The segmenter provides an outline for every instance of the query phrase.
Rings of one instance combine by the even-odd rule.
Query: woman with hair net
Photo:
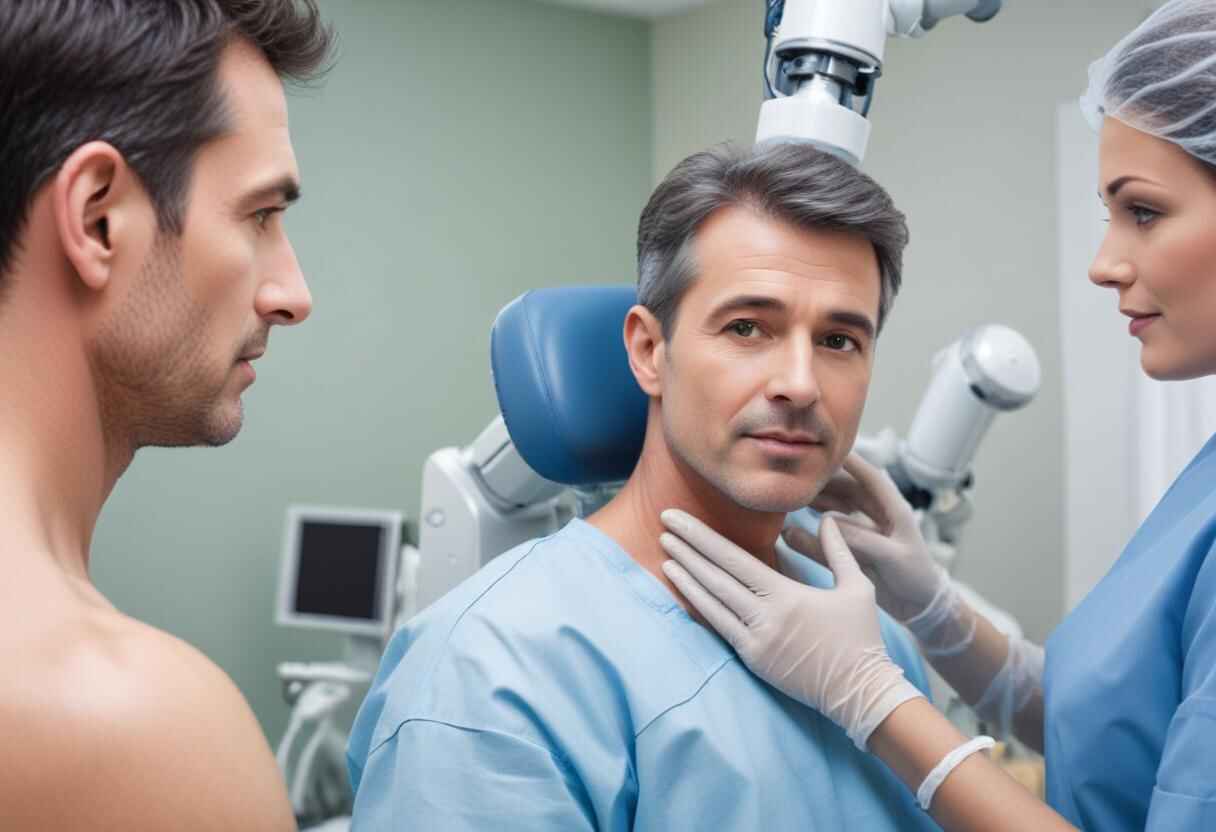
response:
[[[854,455],[811,507],[826,513],[817,538],[798,530],[787,531],[785,543],[827,565],[836,575],[835,589],[823,590],[802,585],[771,570],[687,514],[665,511],[666,573],[758,676],[835,720],[857,744],[883,758],[946,830],[1216,830],[1216,436],[1178,478],[1106,576],[1042,647],[1001,635],[970,607],[929,554],[913,512],[887,475]],[[1131,318],[1130,333],[1142,341],[1141,367],[1155,379],[1185,379],[1216,374],[1216,0],[1172,0],[1093,65],[1082,107],[1100,137],[1100,194],[1110,211],[1109,230],[1089,273],[1092,283],[1117,291],[1120,311]],[[912,687],[884,651],[875,604],[905,622],[934,666],[991,726],[1045,752],[1048,804],[1042,804],[976,751],[993,744],[986,736],[969,741]]]

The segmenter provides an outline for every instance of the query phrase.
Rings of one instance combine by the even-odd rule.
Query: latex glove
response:
[[[881,634],[873,584],[864,576],[831,518],[820,529],[821,548],[836,579],[836,588],[827,591],[809,587],[780,574],[688,514],[670,509],[661,516],[670,533],[661,535],[661,543],[673,560],[663,563],[664,572],[682,594],[722,636],[754,673],[787,695],[816,709],[842,727],[859,748],[865,749],[869,736],[895,708],[920,694],[888,656]]]
[[[976,626],[975,617],[944,569],[933,559],[921,533],[919,519],[888,474],[853,452],[810,506],[835,518],[838,511],[848,515],[838,518],[841,533],[863,570],[875,585],[877,601],[886,611],[910,629],[928,656],[945,656],[961,654],[972,644]],[[826,565],[820,541],[802,529],[788,529],[783,538],[794,549]]]
[[[811,504],[811,508],[823,512],[841,513],[848,516],[837,517],[842,535],[864,571],[874,584],[879,605],[901,622],[912,619],[928,607],[939,590],[944,571],[931,556],[921,533],[918,518],[886,471],[872,465],[859,455],[852,453],[844,461],[842,470],[834,476]],[[783,537],[792,548],[827,566],[818,540],[802,529],[790,528]]]
[[[997,737],[1015,736],[1015,717],[1037,698],[1040,711],[1042,706],[1042,682],[1044,671],[1045,651],[1042,647],[1024,638],[1010,637],[1008,641],[1008,650],[1005,662],[974,706],[976,714],[989,725]]]

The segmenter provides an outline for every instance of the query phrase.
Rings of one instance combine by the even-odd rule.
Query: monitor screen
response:
[[[331,616],[375,622],[381,619],[382,570],[384,566],[384,537],[387,532],[383,523],[345,521],[341,522],[311,519],[300,522],[298,542],[298,569],[296,577],[293,611],[297,614]]]

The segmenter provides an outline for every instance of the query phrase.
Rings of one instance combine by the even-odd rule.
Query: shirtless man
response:
[[[291,806],[268,745],[240,691],[220,669],[189,645],[119,613],[89,581],[90,541],[102,505],[140,446],[222,445],[236,436],[242,420],[240,395],[255,379],[250,363],[265,351],[271,326],[300,323],[310,313],[310,296],[280,217],[299,192],[299,175],[289,137],[282,79],[312,78],[324,69],[332,38],[311,0],[0,0],[0,462],[0,658],[0,830],[293,830]]]

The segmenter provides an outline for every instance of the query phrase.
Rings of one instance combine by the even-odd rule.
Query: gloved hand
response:
[[[674,560],[663,563],[664,572],[682,594],[727,641],[752,671],[787,695],[816,709],[842,727],[857,746],[864,749],[871,734],[898,705],[921,695],[889,657],[881,636],[873,585],[861,571],[831,518],[825,520],[820,530],[821,550],[836,578],[836,588],[824,591],[802,584],[776,572],[687,513],[669,510],[661,516],[670,532],[661,536],[661,544]]]
[[[879,604],[897,620],[906,621],[924,611],[938,591],[943,571],[933,559],[922,536],[916,515],[886,471],[872,465],[858,454],[852,452],[844,461],[842,470],[837,472],[811,504],[812,509],[836,516],[841,532],[862,569],[874,583]],[[791,547],[827,566],[818,540],[801,528],[789,528],[783,537]]]
[[[854,452],[846,458],[842,471],[837,473],[810,506],[836,519],[844,539],[866,575],[873,582],[879,606],[910,628],[928,655],[952,655],[966,650],[975,632],[975,619],[943,568],[932,557],[922,535],[916,515],[888,474]],[[790,528],[784,535],[785,542],[797,551],[828,566],[820,541],[802,529]]]

